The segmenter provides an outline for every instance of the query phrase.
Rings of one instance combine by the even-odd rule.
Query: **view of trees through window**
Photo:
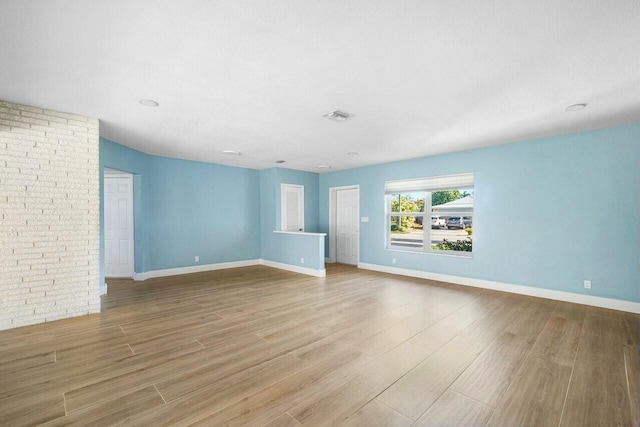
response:
[[[424,240],[431,242],[427,250],[444,251],[459,251],[472,252],[473,218],[473,189],[453,189],[444,191],[390,194],[389,237],[390,246],[411,249],[425,250]],[[427,206],[426,199],[431,196],[431,205]]]

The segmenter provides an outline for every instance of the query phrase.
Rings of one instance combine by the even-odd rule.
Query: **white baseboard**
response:
[[[257,265],[261,264],[259,259],[254,259],[252,260],[248,260],[228,262],[193,266],[150,271],[142,273],[134,273],[133,279],[137,281],[143,281],[152,278],[163,277],[186,274],[209,271],[224,269]]]
[[[108,286],[106,282],[102,285],[104,286],[100,286],[99,295],[100,296],[107,294],[108,290]]]
[[[537,297],[582,304],[629,312],[640,314],[640,303],[608,298],[587,295],[534,287],[511,284],[444,274],[425,272],[416,270],[385,266],[381,265],[364,263],[358,263],[358,268],[387,273],[413,277],[446,282],[461,285],[495,290]]]
[[[326,277],[326,269],[314,269],[288,264],[262,259],[260,259],[260,264],[271,267],[294,272],[308,275],[316,277]]]
[[[133,278],[136,281],[142,281],[153,278],[163,277],[186,274],[224,269],[258,265],[263,265],[275,268],[291,271],[316,277],[326,277],[326,272],[324,269],[320,270],[303,267],[266,260],[260,259],[254,259],[252,260],[247,260],[212,264],[184,267],[158,270],[154,270],[142,273],[134,273]]]

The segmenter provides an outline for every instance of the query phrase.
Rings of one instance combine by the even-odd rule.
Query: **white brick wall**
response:
[[[100,312],[99,281],[99,125],[96,119],[0,101],[0,330],[92,313]]]

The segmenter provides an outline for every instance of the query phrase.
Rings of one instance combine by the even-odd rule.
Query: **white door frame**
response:
[[[130,271],[128,277],[133,278],[135,271],[135,231],[134,212],[135,208],[134,203],[134,183],[133,174],[127,172],[123,172],[108,168],[105,167],[104,176],[104,180],[111,178],[128,179],[130,182],[130,187],[131,189],[129,202],[131,207],[130,214],[128,220],[131,225],[130,230],[130,252],[129,250],[130,258]],[[105,211],[106,205],[106,197],[103,197],[103,212]],[[106,267],[105,270],[105,277],[107,277],[106,272]]]
[[[337,214],[337,191],[344,190],[352,190],[354,189],[358,191],[357,204],[357,222],[358,226],[357,257],[357,264],[359,264],[360,254],[360,210],[359,212],[360,204],[359,205],[360,199],[359,185],[348,185],[350,186],[331,187],[329,190],[329,255],[328,262],[335,263],[337,259],[337,240],[336,236],[337,230],[336,218]]]

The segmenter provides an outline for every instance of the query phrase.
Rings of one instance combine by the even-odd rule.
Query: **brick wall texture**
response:
[[[99,277],[99,123],[96,119],[0,101],[0,330],[92,313],[100,312]]]

